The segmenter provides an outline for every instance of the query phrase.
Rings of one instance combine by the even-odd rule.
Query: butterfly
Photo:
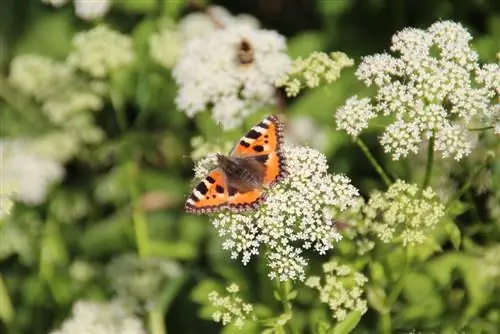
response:
[[[186,212],[198,214],[210,213],[225,210],[240,212],[255,209],[265,200],[265,188],[272,186],[281,180],[286,176],[285,160],[280,150],[283,140],[283,123],[275,116],[269,116],[255,126],[244,136],[235,145],[228,156],[217,154],[217,167],[211,171],[194,189],[185,204]]]

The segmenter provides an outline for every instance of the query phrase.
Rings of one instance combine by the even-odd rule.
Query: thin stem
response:
[[[475,128],[467,128],[468,131],[480,131],[492,129],[495,127],[492,125],[490,126]]]
[[[6,325],[10,324],[11,322],[14,318],[14,311],[10,297],[5,283],[1,274],[0,275],[0,319],[2,319]]]
[[[148,312],[148,318],[149,328],[150,334],[167,334],[167,331],[165,326],[163,316],[164,318],[163,312],[159,309],[153,309]]]
[[[446,206],[448,209],[452,203],[466,193],[467,191],[471,186],[473,182],[478,176],[485,167],[486,167],[487,163],[485,163],[476,168],[470,177],[468,178],[466,183],[455,193],[453,197],[450,198]]]
[[[357,137],[354,141],[361,149],[374,168],[380,176],[384,182],[387,187],[389,187],[392,183],[390,179],[385,172],[382,167],[371,153],[368,148],[362,140],[361,138]]]
[[[432,172],[434,157],[434,144],[435,138],[434,134],[430,137],[429,141],[427,155],[427,159],[426,170],[424,180],[422,185],[422,189],[423,189],[427,188],[430,182],[430,180]]]
[[[147,257],[150,253],[150,246],[148,228],[146,219],[144,213],[140,204],[138,190],[135,184],[136,176],[138,172],[136,167],[133,163],[129,163],[128,170],[131,182],[130,183],[130,193],[132,202],[133,212],[132,216],[137,246],[137,250],[140,257]]]

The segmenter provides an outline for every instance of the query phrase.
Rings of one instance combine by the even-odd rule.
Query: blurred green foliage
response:
[[[216,143],[236,139],[257,120],[276,111],[267,108],[250,117],[240,129],[223,134],[205,112],[192,120],[177,110],[174,101],[177,89],[169,71],[155,64],[148,56],[148,41],[160,18],[165,17],[175,20],[196,9],[195,2],[148,0],[139,1],[115,0],[109,13],[103,20],[115,29],[132,37],[138,58],[132,68],[117,73],[109,78],[109,95],[104,96],[104,108],[93,115],[95,123],[104,133],[104,139],[97,143],[83,143],[65,165],[66,173],[62,182],[51,188],[46,203],[32,206],[16,203],[13,213],[0,223],[0,332],[5,333],[45,333],[58,327],[68,315],[74,302],[81,299],[107,300],[116,295],[113,284],[122,286],[117,290],[138,289],[145,283],[149,295],[159,296],[162,313],[160,319],[171,333],[231,333],[242,332],[233,326],[223,327],[210,321],[212,311],[206,297],[211,290],[222,290],[230,281],[238,284],[246,300],[254,304],[257,313],[267,318],[280,313],[282,305],[273,296],[274,284],[267,277],[261,261],[257,260],[244,267],[221,248],[218,237],[205,216],[186,215],[183,211],[184,201],[192,186],[192,163],[189,158],[191,137],[200,135]],[[497,159],[491,167],[492,191],[479,195],[469,190],[452,206],[453,220],[434,231],[432,240],[407,252],[403,249],[380,245],[381,254],[357,255],[354,241],[345,238],[330,256],[337,257],[365,272],[370,279],[367,290],[369,313],[354,312],[333,327],[327,309],[310,289],[297,283],[292,326],[296,332],[345,333],[399,332],[417,331],[451,333],[497,333],[500,326],[500,285],[487,280],[475,264],[486,248],[500,241],[500,223],[488,215],[486,204],[490,196],[500,200],[500,163]],[[406,26],[422,27],[439,19],[453,19],[467,26],[475,37],[474,44],[483,61],[494,61],[500,46],[500,2],[493,0],[471,1],[407,1],[389,0],[349,1],[226,1],[215,2],[235,13],[249,13],[257,17],[266,28],[276,29],[288,37],[289,51],[293,58],[306,55],[315,50],[340,50],[359,62],[358,57],[388,49],[391,34]],[[61,128],[45,119],[37,102],[15,90],[7,82],[12,59],[23,54],[38,54],[61,60],[70,52],[72,38],[76,32],[90,28],[97,23],[79,20],[70,5],[55,9],[37,0],[3,0],[0,12],[0,136],[38,139]],[[365,196],[383,184],[354,143],[345,135],[334,130],[332,113],[349,95],[368,93],[355,79],[352,70],[347,70],[337,82],[302,94],[287,104],[287,117],[306,115],[325,128],[327,137],[324,150],[335,173],[346,172]],[[178,262],[183,275],[162,280],[139,265],[116,263],[126,253]],[[417,178],[407,163],[395,163],[383,155],[375,140],[376,132],[367,132],[365,140],[380,162],[400,177]],[[465,185],[473,167],[466,162],[453,173],[458,186]],[[326,258],[311,257],[310,271],[315,273]],[[259,327],[250,323],[243,331],[255,332]],[[125,281],[134,281],[134,287],[123,287]]]

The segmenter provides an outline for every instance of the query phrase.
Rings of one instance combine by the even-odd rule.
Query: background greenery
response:
[[[45,333],[58,327],[68,315],[74,302],[81,299],[108,300],[123,290],[112,286],[113,276],[125,277],[139,303],[158,297],[162,312],[156,315],[171,333],[218,333],[222,327],[210,320],[210,309],[205,306],[208,292],[235,282],[240,285],[244,297],[264,314],[278,314],[282,305],[271,294],[274,288],[258,260],[244,267],[223,251],[218,238],[205,216],[186,215],[183,211],[184,201],[192,186],[191,138],[200,134],[213,140],[238,138],[242,131],[222,135],[206,113],[192,120],[176,109],[174,102],[176,87],[169,71],[154,64],[147,56],[147,42],[159,18],[166,16],[175,21],[197,8],[192,3],[177,1],[143,0],[116,0],[104,21],[113,28],[131,36],[140,60],[133,69],[112,78],[104,108],[94,116],[95,124],[105,132],[105,139],[98,143],[81,145],[77,154],[65,163],[66,174],[62,182],[52,187],[45,204],[33,206],[16,203],[14,211],[0,226],[0,268],[2,279],[0,290],[0,331],[7,333]],[[422,256],[405,280],[399,279],[405,256],[397,249],[387,249],[388,258],[370,263],[369,309],[357,327],[357,332],[394,331],[497,333],[500,327],[500,289],[483,281],[474,264],[484,248],[499,245],[500,223],[489,214],[485,204],[493,197],[500,198],[500,161],[492,163],[492,189],[480,195],[470,188],[463,195],[468,205],[457,204],[455,220],[458,231],[445,231],[436,248]],[[265,28],[277,30],[289,39],[289,52],[293,58],[318,50],[345,52],[358,63],[361,56],[387,50],[393,33],[406,26],[425,27],[439,19],[452,19],[465,25],[474,36],[474,44],[482,61],[494,61],[500,48],[500,2],[494,0],[456,1],[343,0],[333,1],[227,1],[213,2],[235,13],[248,13],[257,17]],[[73,34],[97,24],[77,19],[72,6],[55,9],[36,0],[2,0],[0,7],[0,136],[37,138],[56,129],[44,122],[39,105],[7,84],[11,60],[18,55],[32,53],[64,60],[70,50]],[[328,156],[332,172],[348,174],[364,196],[384,185],[357,146],[345,135],[335,131],[332,113],[349,96],[364,89],[348,69],[338,82],[323,88],[308,91],[287,103],[286,116],[309,115],[318,124],[325,124],[327,139],[323,152]],[[315,292],[299,284],[293,322],[297,332],[313,331],[319,319],[328,319],[328,309],[318,303]],[[131,254],[176,260],[183,269],[183,276],[157,280],[156,265],[145,265]],[[397,175],[410,179],[416,176],[409,163],[392,163],[376,143],[376,132],[362,136],[379,160]],[[369,259],[355,256],[353,242],[346,240],[333,254],[359,267]],[[473,169],[473,162],[466,160],[454,172],[452,176],[459,186],[465,185]],[[317,256],[311,260],[310,271],[319,274],[324,258]],[[267,108],[250,118],[243,128],[247,128],[257,119],[274,111]],[[146,287],[133,281],[147,279]],[[498,137],[489,144],[494,148],[498,146]]]

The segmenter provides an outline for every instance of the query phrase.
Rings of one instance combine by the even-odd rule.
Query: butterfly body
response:
[[[220,211],[225,209],[237,212],[254,209],[265,200],[265,189],[273,185],[286,175],[284,159],[281,154],[280,149],[283,139],[283,126],[277,117],[271,115],[255,126],[237,143],[228,156],[217,154],[217,166],[195,188],[187,200],[185,207],[187,212],[200,214]]]

